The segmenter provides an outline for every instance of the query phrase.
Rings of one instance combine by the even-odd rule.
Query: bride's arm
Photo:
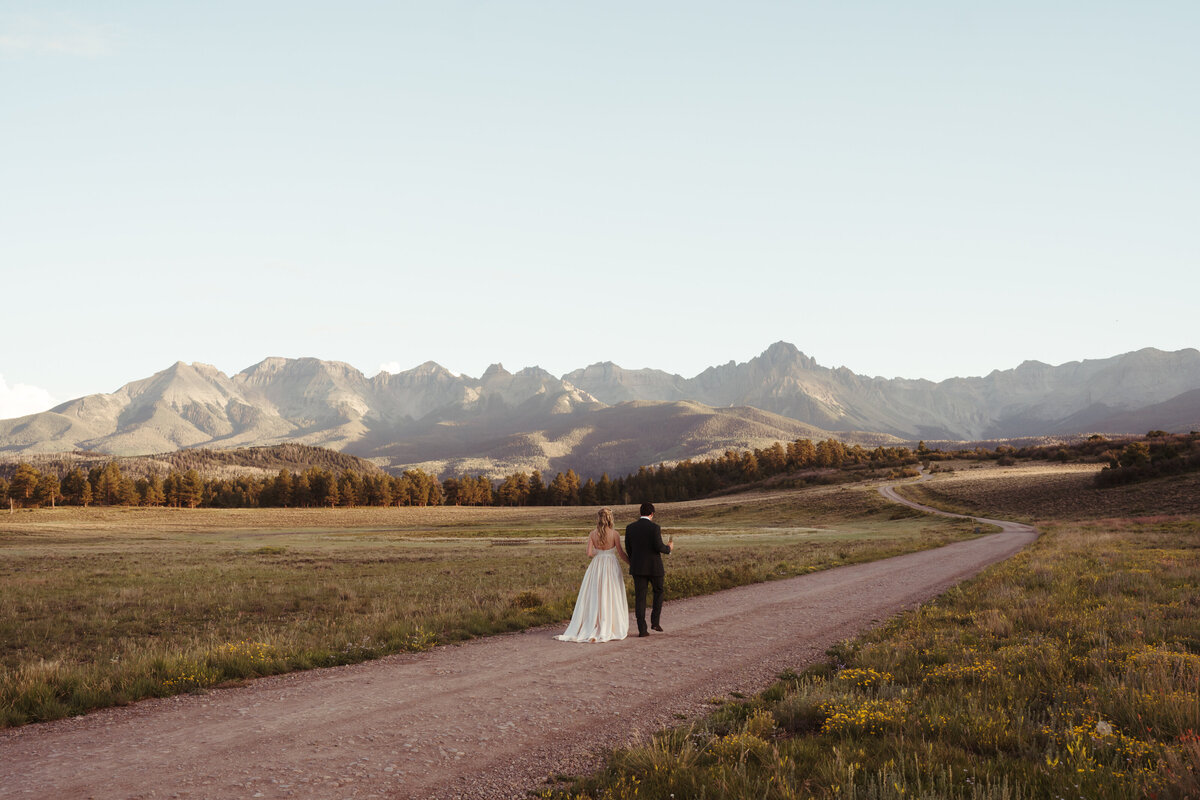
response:
[[[629,559],[621,544],[620,536],[615,536],[617,553],[620,558],[627,566],[629,563]]]
[[[589,558],[594,557],[596,553],[595,545],[593,539],[594,538],[590,532],[587,539],[587,554]]]

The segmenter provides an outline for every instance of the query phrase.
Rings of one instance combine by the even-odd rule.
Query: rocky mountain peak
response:
[[[489,365],[481,377],[481,382],[486,383],[491,379],[500,378],[511,377],[512,373],[508,372],[500,362]]]
[[[454,375],[450,371],[438,363],[430,360],[422,363],[416,367],[396,374],[410,376],[415,378],[436,377],[454,378]]]
[[[418,463],[443,447],[466,459],[483,442],[529,432],[532,442],[557,442],[573,424],[585,431],[596,415],[627,419],[630,402],[680,415],[688,402],[712,409],[758,409],[822,431],[874,431],[905,439],[982,439],[1087,432],[1125,433],[1157,427],[1186,430],[1200,428],[1200,352],[1194,349],[1166,352],[1150,348],[1106,359],[1076,361],[1054,366],[1035,360],[986,376],[941,381],[865,378],[844,367],[829,369],[782,340],[748,361],[709,368],[692,379],[654,369],[627,370],[610,361],[595,363],[559,378],[536,366],[510,373],[499,363],[489,366],[481,379],[457,376],[432,360],[398,374],[381,372],[369,381],[350,364],[313,358],[267,358],[230,378],[209,364],[180,362],[109,394],[91,395],[58,405],[52,411],[0,422],[0,448],[15,453],[81,449],[124,454],[162,452],[184,446],[228,447],[293,441],[347,448],[398,448],[395,465]],[[590,436],[586,438],[599,454],[612,444]],[[666,439],[679,442],[651,422],[648,410],[643,421]],[[432,449],[417,453],[417,440]]]

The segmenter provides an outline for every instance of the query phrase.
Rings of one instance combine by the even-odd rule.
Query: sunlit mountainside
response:
[[[429,471],[506,473],[520,469],[628,472],[643,464],[673,461],[799,438],[837,438],[866,445],[921,439],[969,440],[1101,432],[1143,432],[1151,427],[1183,431],[1200,427],[1200,352],[1190,349],[1173,352],[1146,349],[1110,358],[1054,366],[1033,362],[980,377],[932,381],[870,377],[823,366],[783,341],[749,361],[712,367],[691,379],[655,370],[625,370],[613,363],[595,364],[559,378],[535,366],[511,373],[496,363],[479,378],[456,375],[432,361],[398,374],[383,372],[371,378],[345,363],[308,359],[269,358],[230,377],[211,365],[179,363],[109,394],[88,395],[37,414],[0,422],[0,453],[13,455],[81,450],[124,455],[163,453],[185,448],[234,448],[294,442],[339,450],[393,468],[417,465]]]

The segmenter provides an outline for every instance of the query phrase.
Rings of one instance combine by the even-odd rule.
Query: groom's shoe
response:
[[[654,631],[663,632],[663,628],[661,626],[657,624],[653,624],[651,627]]]
[[[642,630],[638,632],[638,637],[647,637],[650,635],[648,630]]]

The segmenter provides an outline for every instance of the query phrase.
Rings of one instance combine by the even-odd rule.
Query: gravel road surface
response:
[[[0,731],[0,798],[518,798],[541,785],[551,773],[577,773],[601,766],[604,749],[646,740],[655,730],[711,709],[708,698],[761,691],[785,668],[801,668],[819,658],[833,643],[858,635],[900,611],[914,607],[1032,542],[1037,534],[1028,526],[993,520],[1003,531],[932,550],[666,603],[662,633],[605,644],[566,644],[552,638],[564,625],[481,639],[420,654],[393,656],[362,664],[265,678],[243,687],[143,702],[82,717]],[[916,506],[883,487],[888,498]]]

